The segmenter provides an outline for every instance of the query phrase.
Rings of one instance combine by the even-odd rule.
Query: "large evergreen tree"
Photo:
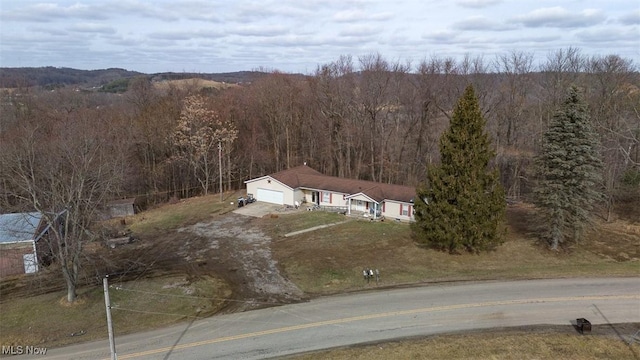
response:
[[[598,153],[598,138],[590,123],[586,105],[577,88],[573,86],[569,90],[563,103],[556,112],[543,136],[541,151],[536,160],[538,181],[535,190],[535,200],[547,230],[545,235],[554,251],[566,239],[579,240],[585,226],[589,221],[594,202],[602,196],[597,187],[600,182],[602,163]]]
[[[483,117],[473,87],[469,85],[455,107],[448,130],[440,138],[441,164],[429,168],[426,184],[418,188],[415,202],[415,222],[412,226],[414,237],[418,242],[437,249],[455,253],[461,250],[476,252],[493,249],[502,243],[501,224],[504,218],[505,204],[504,190],[499,181],[498,171],[489,169],[489,162],[495,154],[490,145],[490,141],[485,129],[486,121]]]

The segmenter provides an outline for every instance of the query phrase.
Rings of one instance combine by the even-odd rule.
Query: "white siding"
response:
[[[350,198],[353,200],[361,200],[366,202],[370,202],[372,200],[366,196],[362,194],[360,194],[352,197]]]
[[[320,201],[320,205],[327,206],[340,206],[342,207],[347,206],[347,200],[344,199],[345,194],[328,191],[319,191]],[[328,195],[328,200],[327,198]]]
[[[298,201],[298,204],[301,204],[305,202],[305,194],[302,190],[298,189],[293,192],[294,203],[296,201]]]
[[[384,204],[384,210],[382,214],[385,218],[392,219],[399,219],[405,221],[409,221],[413,219],[413,204],[396,202],[387,200]],[[401,215],[401,204],[403,209],[407,211],[407,215]]]
[[[294,191],[288,187],[273,179],[269,177],[266,177],[258,179],[246,183],[247,188],[247,192],[254,195],[258,201],[262,200],[257,196],[258,192],[258,189],[262,189],[283,192],[283,200],[284,204],[294,205]]]

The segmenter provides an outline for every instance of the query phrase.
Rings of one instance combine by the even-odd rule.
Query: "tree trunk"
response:
[[[557,209],[554,211],[555,215],[552,220],[550,232],[551,238],[551,242],[550,246],[552,251],[557,251],[560,243],[562,239],[562,225],[564,222],[561,209]]]
[[[66,264],[62,264],[62,270],[67,289],[67,301],[70,303],[74,302],[77,298],[76,287],[76,283],[75,279],[77,278],[77,273],[75,277],[72,273],[74,271],[69,269]],[[74,264],[73,268],[77,269],[77,265]]]

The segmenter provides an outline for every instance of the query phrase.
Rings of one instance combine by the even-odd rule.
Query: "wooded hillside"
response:
[[[125,94],[79,92],[67,86],[53,91],[34,86],[2,91],[1,99],[0,138],[0,200],[4,211],[25,208],[25,190],[17,184],[8,164],[26,160],[25,166],[36,166],[37,162],[9,156],[29,138],[34,138],[29,146],[45,148],[68,135],[68,131],[83,129],[74,133],[76,140],[68,146],[95,147],[100,160],[109,164],[110,176],[117,174],[118,184],[108,196],[114,198],[138,196],[151,203],[165,200],[172,196],[185,197],[203,193],[197,175],[189,163],[176,159],[181,150],[174,137],[186,97],[195,94],[204,95],[206,108],[238,130],[237,140],[222,149],[223,186],[225,190],[242,188],[245,180],[308,162],[311,167],[329,175],[414,186],[425,180],[428,166],[439,162],[438,139],[447,126],[454,104],[469,83],[475,87],[496,155],[495,162],[508,197],[516,200],[530,196],[533,178],[532,160],[539,150],[541,136],[570,85],[575,84],[584,94],[593,124],[600,136],[600,154],[605,163],[603,187],[610,207],[617,201],[637,201],[640,181],[640,80],[637,65],[616,55],[588,56],[573,48],[556,50],[538,65],[532,53],[510,52],[492,59],[476,58],[456,59],[433,57],[416,64],[388,60],[378,53],[358,58],[345,56],[318,67],[313,74],[305,76],[273,72],[236,87],[224,89],[203,89],[196,86],[153,86],[153,76],[132,76]],[[209,191],[219,191],[218,147],[211,147],[213,163],[206,169],[213,180]],[[96,138],[109,140],[109,146],[95,142]],[[46,151],[62,151],[59,146]]]
[[[170,73],[147,74],[115,68],[96,70],[82,70],[69,68],[51,67],[42,67],[40,68],[0,68],[0,88],[13,88],[39,86],[48,89],[54,89],[72,85],[88,88],[99,88],[111,83],[130,79],[141,76],[152,78],[154,81],[169,80],[180,80],[196,78],[229,83],[249,83],[254,80],[267,74],[266,73],[253,71],[245,71],[230,73],[202,74],[198,73]]]

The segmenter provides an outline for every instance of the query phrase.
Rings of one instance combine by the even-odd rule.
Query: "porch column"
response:
[[[350,215],[351,215],[351,198],[349,198],[348,201],[348,209],[347,214]]]

